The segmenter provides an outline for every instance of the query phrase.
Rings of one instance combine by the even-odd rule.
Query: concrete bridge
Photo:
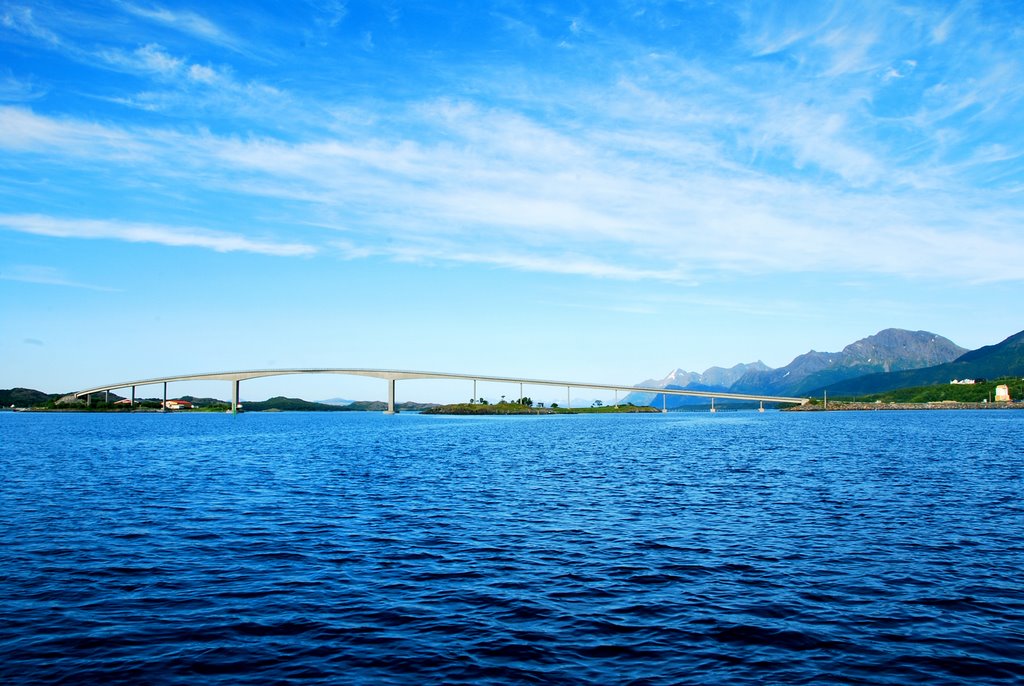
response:
[[[91,401],[92,394],[131,387],[131,400],[134,407],[136,387],[163,384],[164,406],[167,400],[167,384],[173,382],[208,380],[228,381],[231,385],[231,412],[237,413],[239,405],[239,388],[241,380],[297,374],[331,374],[350,375],[379,378],[387,382],[388,402],[386,414],[395,414],[395,389],[397,380],[429,379],[465,380],[473,383],[473,399],[477,398],[477,382],[487,382],[519,384],[522,399],[524,386],[546,386],[563,387],[567,389],[567,407],[571,407],[571,388],[616,391],[616,405],[618,392],[641,392],[662,394],[664,412],[666,395],[701,397],[710,398],[713,412],[715,399],[760,401],[762,411],[764,402],[806,404],[809,399],[805,398],[770,396],[751,394],[699,391],[680,389],[667,389],[596,383],[562,381],[450,373],[371,369],[322,368],[302,369],[273,369],[204,373],[162,377],[103,385],[75,392],[75,398],[85,397]]]

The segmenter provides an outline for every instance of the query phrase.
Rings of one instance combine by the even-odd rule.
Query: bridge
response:
[[[666,411],[665,400],[668,395],[710,398],[713,412],[715,399],[729,400],[760,401],[762,411],[764,402],[805,405],[810,399],[804,398],[675,389],[668,389],[597,383],[562,381],[438,372],[373,369],[326,368],[307,368],[302,369],[270,369],[204,373],[162,377],[103,385],[75,392],[75,398],[86,397],[89,402],[93,394],[131,387],[131,402],[134,407],[137,387],[162,384],[164,405],[166,407],[168,383],[207,380],[229,381],[231,385],[231,413],[237,413],[239,406],[239,389],[241,381],[258,378],[300,374],[336,374],[380,378],[387,382],[387,414],[394,414],[396,382],[400,380],[425,379],[438,379],[471,381],[473,385],[473,399],[477,398],[477,382],[519,384],[522,399],[524,386],[563,387],[567,389],[567,407],[571,409],[571,388],[594,390],[615,391],[618,405],[618,391],[662,394],[662,411]]]

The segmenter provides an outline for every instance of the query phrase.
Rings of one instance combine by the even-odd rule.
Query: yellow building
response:
[[[1009,389],[1008,385],[1003,384],[999,385],[995,388],[995,402],[1010,402],[1011,398],[1010,399]]]

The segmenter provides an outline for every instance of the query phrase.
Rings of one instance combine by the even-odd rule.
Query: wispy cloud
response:
[[[0,73],[0,101],[7,102],[28,102],[37,100],[45,95],[45,90],[30,79],[20,79],[15,77],[9,73]]]
[[[311,245],[257,240],[242,235],[208,231],[194,228],[113,221],[56,218],[43,215],[0,215],[0,228],[30,234],[63,238],[94,239],[107,239],[138,243],[151,243],[175,247],[196,247],[222,252],[246,252],[279,256],[305,256],[314,254],[318,250]]]
[[[58,47],[62,41],[56,33],[36,20],[32,7],[20,5],[7,5],[0,14],[0,26],[6,29],[14,31],[24,36]]]
[[[105,292],[115,292],[120,289],[87,283],[75,280],[69,277],[61,270],[53,267],[34,265],[14,265],[9,267],[0,269],[0,280],[12,281],[53,286],[58,286]],[[26,342],[35,341],[35,339],[27,339]],[[42,345],[41,341],[33,344]]]
[[[613,79],[591,80],[567,73],[524,76],[516,70],[453,76],[448,91],[469,93],[460,98],[418,92],[380,101],[353,100],[347,93],[287,91],[243,76],[230,66],[197,62],[155,43],[104,48],[105,66],[148,77],[150,89],[110,99],[147,110],[172,106],[206,114],[217,101],[221,117],[212,127],[100,123],[82,118],[44,115],[25,108],[0,108],[0,149],[28,160],[43,159],[88,177],[101,161],[105,181],[125,187],[143,177],[155,187],[172,186],[200,208],[230,197],[249,209],[250,229],[230,234],[126,222],[83,222],[19,215],[23,231],[288,255],[308,255],[319,249],[348,258],[480,264],[504,269],[681,284],[721,275],[806,272],[868,273],[961,281],[1018,280],[1024,244],[1018,234],[1024,212],[1005,201],[1014,184],[994,189],[985,185],[1020,167],[1024,145],[1018,132],[1021,57],[998,46],[982,47],[969,15],[889,10],[882,4],[842,3],[826,7],[781,5],[778,14],[743,14],[743,55],[712,62],[603,33],[595,43],[614,50]],[[124,5],[132,15],[216,42],[228,35],[203,17],[149,6]],[[288,230],[302,228],[301,241],[283,244],[256,237],[276,233],[256,209],[271,201],[287,203]],[[546,40],[531,18],[511,13],[491,18],[530,45]],[[928,76],[939,36],[964,73]],[[878,115],[873,107],[893,89],[905,89],[908,104],[899,115]],[[241,120],[260,123],[251,134]]]
[[[145,7],[130,3],[119,3],[123,9],[133,15],[165,26],[203,40],[233,49],[237,48],[240,42],[236,37],[209,19],[197,13],[185,10],[173,10],[156,5]]]
[[[1023,247],[1014,230],[1022,212],[991,213],[982,194],[969,203],[941,192],[919,194],[905,187],[888,192],[871,183],[863,192],[832,184],[818,185],[747,171],[737,172],[726,158],[716,167],[691,168],[682,160],[653,161],[637,166],[585,137],[569,137],[533,122],[487,113],[466,114],[460,140],[446,122],[438,142],[324,139],[295,143],[265,137],[249,139],[153,130],[130,131],[44,117],[14,109],[12,119],[25,134],[0,139],[11,149],[62,149],[65,154],[131,160],[142,154],[153,161],[149,173],[183,179],[185,172],[203,177],[207,193],[217,190],[302,203],[306,223],[332,224],[317,218],[341,212],[353,250],[394,259],[469,262],[514,269],[615,278],[688,282],[719,270],[755,273],[827,270],[975,279],[1016,279]],[[280,244],[189,229],[105,222],[75,222],[36,217],[4,218],[20,230],[65,237],[84,236],[290,255],[311,254],[325,239],[299,244]],[[91,143],[95,138],[109,142],[101,151]],[[534,149],[520,142],[530,139],[544,142]]]

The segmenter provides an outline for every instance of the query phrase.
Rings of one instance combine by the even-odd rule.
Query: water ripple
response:
[[[667,684],[690,683],[1007,684],[1024,682],[1024,502],[1020,497],[1024,476],[1019,413],[764,414],[495,418],[295,414],[207,415],[79,415],[4,413],[0,420],[0,683],[236,683]]]

